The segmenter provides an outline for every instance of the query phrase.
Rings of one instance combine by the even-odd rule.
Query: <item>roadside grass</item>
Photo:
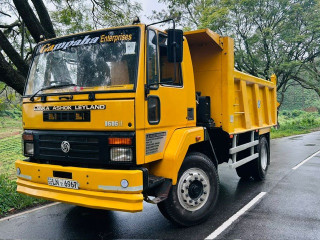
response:
[[[8,214],[9,213],[14,213],[20,210],[33,206],[41,204],[47,202],[44,200],[38,199],[24,195],[21,194],[16,192],[16,182],[10,179],[11,178],[9,175],[5,174],[0,174],[0,218]]]
[[[280,129],[274,129],[274,127],[271,131],[271,138],[278,138],[295,135],[309,133],[320,129],[320,114],[317,112],[307,112],[299,110],[295,110],[291,111],[282,111],[279,113],[278,120],[280,125]]]
[[[5,136],[10,134],[8,133],[21,132],[22,130],[22,122],[21,117],[11,118],[13,117],[7,116],[0,116],[0,140],[2,137],[6,137]]]
[[[20,194],[16,192],[16,177],[14,164],[17,159],[22,159],[25,157],[22,155],[21,144],[21,118],[16,119],[8,117],[0,117],[0,217],[4,216],[9,213],[12,213],[25,208],[44,203],[44,200],[35,199],[35,198]]]
[[[17,159],[22,159],[25,157],[22,155],[21,144],[21,134],[18,134],[18,135],[7,137],[0,139],[0,147],[1,151],[0,152],[0,174],[6,174],[10,181],[11,180],[15,179],[15,169],[14,164]]]

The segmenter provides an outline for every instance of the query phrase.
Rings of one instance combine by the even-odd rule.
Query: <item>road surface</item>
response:
[[[0,239],[108,239],[112,238],[121,239],[135,238],[140,239],[251,239],[320,239],[320,151],[320,131],[308,134],[272,140],[271,145],[271,162],[265,182],[244,181],[240,180],[235,171],[231,169],[225,164],[219,165],[220,185],[220,194],[218,204],[215,211],[209,219],[203,224],[188,228],[183,228],[173,225],[162,216],[155,205],[145,203],[143,213],[129,213],[94,210],[63,204],[58,204],[38,210],[0,220]]]

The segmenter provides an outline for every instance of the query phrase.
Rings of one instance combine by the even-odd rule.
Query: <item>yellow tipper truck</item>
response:
[[[270,161],[270,128],[277,124],[276,77],[272,75],[271,82],[234,70],[234,43],[230,37],[223,37],[207,29],[185,32],[174,28],[164,31],[138,23],[133,25],[87,32],[43,41],[36,46],[23,98],[23,151],[27,159],[16,161],[17,181],[17,191],[32,196],[92,208],[132,212],[143,211],[143,201],[157,204],[162,214],[174,223],[185,226],[197,224],[205,220],[213,210],[218,198],[219,188],[218,165],[227,161],[241,178],[253,178],[259,181],[264,180]]]

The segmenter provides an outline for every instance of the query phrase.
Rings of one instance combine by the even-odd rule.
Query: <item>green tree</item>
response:
[[[304,88],[314,90],[320,98],[320,58],[315,58],[317,59],[313,59],[309,62],[302,64],[299,72],[300,73],[295,76],[292,78]]]
[[[291,80],[298,81],[297,76],[299,76],[301,84],[303,81],[303,86],[311,88],[311,82],[314,89],[320,90],[319,84],[315,84],[314,75],[311,76],[310,66],[320,54],[320,24],[319,13],[320,5],[319,0],[158,0],[168,5],[168,9],[162,12],[157,16],[178,16],[177,20],[185,29],[205,28],[209,28],[221,34],[230,36],[235,39],[235,65],[238,70],[247,72],[256,76],[267,78],[274,72],[278,78],[278,91],[280,94],[280,102],[282,102],[285,92],[291,84]]]
[[[140,4],[133,3],[129,0],[47,0],[31,0],[31,3],[27,0],[2,0],[0,3],[0,81],[11,87],[21,94],[23,93],[25,80],[28,72],[30,59],[33,48],[42,38],[52,38],[58,35],[90,30],[110,26],[128,24],[133,17],[137,15],[141,8]],[[46,8],[50,4],[50,11]]]
[[[130,24],[135,16],[141,11],[141,5],[135,2],[128,0],[90,0],[85,1],[81,0],[52,0],[52,1],[57,11],[52,12],[52,17],[53,21],[57,27],[57,31],[60,34],[67,34],[95,29],[125,25]]]

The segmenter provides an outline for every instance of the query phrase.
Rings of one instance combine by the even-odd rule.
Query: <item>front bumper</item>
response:
[[[18,169],[17,191],[31,196],[82,206],[99,209],[114,210],[132,212],[143,211],[143,170],[112,170],[96,169],[72,167],[66,167],[54,165],[33,163],[19,160],[15,162]],[[56,177],[55,172],[66,172],[72,175],[72,180],[79,182],[79,190],[49,186],[47,182],[48,177]],[[120,183],[123,178],[129,182],[129,186],[126,188],[121,187]]]

